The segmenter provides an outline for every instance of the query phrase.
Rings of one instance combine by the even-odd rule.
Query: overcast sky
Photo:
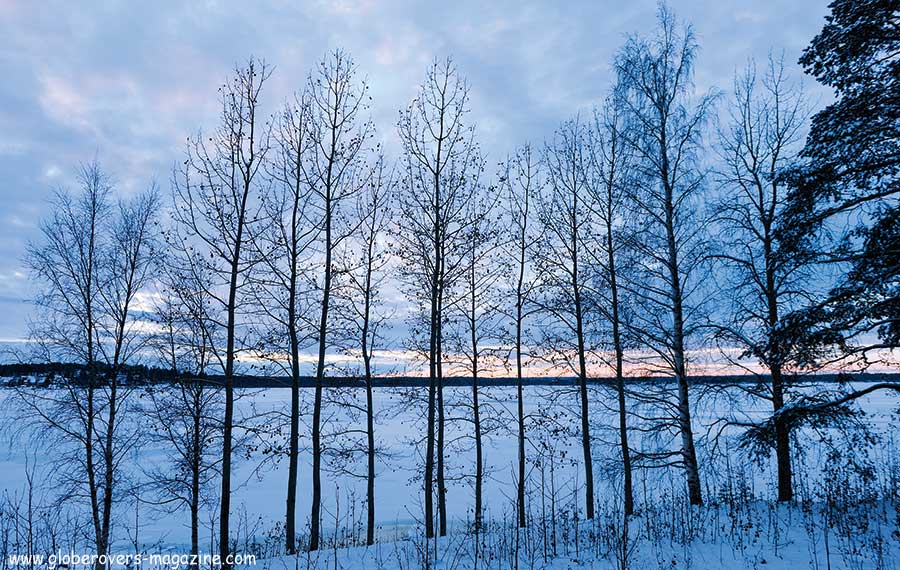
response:
[[[28,240],[37,238],[37,225],[53,189],[70,185],[77,165],[97,155],[123,195],[145,188],[155,179],[168,194],[169,171],[180,155],[187,135],[214,124],[217,88],[235,64],[255,55],[276,67],[264,103],[272,109],[302,85],[307,71],[329,50],[340,47],[350,52],[371,85],[373,119],[389,148],[398,111],[410,101],[432,58],[451,56],[470,84],[472,115],[490,162],[497,162],[524,140],[541,142],[561,120],[601,100],[610,84],[612,57],[629,33],[649,33],[655,24],[656,0],[539,2],[448,1],[409,3],[372,0],[236,2],[43,2],[0,0],[0,340],[23,338],[31,288],[21,260]],[[825,0],[682,0],[670,2],[678,17],[693,23],[701,46],[697,67],[697,87],[729,89],[734,71],[752,57],[763,63],[769,50],[784,51],[790,73],[799,79],[802,73],[795,60],[821,27],[827,9]],[[808,77],[804,83],[814,95],[822,93]]]

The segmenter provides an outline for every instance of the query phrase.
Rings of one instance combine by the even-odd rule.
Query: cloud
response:
[[[20,2],[0,0],[0,72],[0,181],[0,219],[23,222],[0,225],[0,276],[19,270],[27,241],[36,238],[36,223],[53,188],[71,184],[78,164],[98,156],[124,194],[141,190],[155,178],[165,184],[189,134],[213,126],[217,110],[217,88],[234,66],[254,54],[277,66],[263,104],[272,111],[303,84],[305,76],[326,51],[342,47],[353,56],[370,83],[373,100],[371,112],[383,141],[394,142],[397,113],[413,96],[431,58],[452,56],[471,86],[471,114],[491,163],[501,159],[526,140],[539,144],[560,121],[602,99],[612,80],[609,64],[626,35],[653,27],[657,0],[549,3],[504,1],[488,4],[474,0],[445,3],[414,3],[367,0],[347,0],[300,3],[283,0],[242,3],[227,1],[187,2]],[[679,16],[694,23],[702,45],[697,74],[698,85],[729,88],[734,67],[743,65],[750,55],[762,61],[770,49],[784,50],[794,76],[801,72],[793,62],[822,24],[826,6],[818,0],[713,1],[678,0],[671,3]],[[23,310],[0,320],[0,336],[12,337],[24,335]]]

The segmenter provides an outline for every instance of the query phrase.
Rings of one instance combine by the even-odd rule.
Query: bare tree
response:
[[[660,5],[658,33],[652,38],[631,37],[615,59],[619,80],[628,95],[622,98],[630,125],[622,133],[625,141],[634,153],[636,174],[629,195],[642,229],[630,241],[635,254],[636,279],[627,285],[640,306],[630,327],[633,333],[644,340],[677,384],[677,404],[673,412],[674,427],[680,435],[681,451],[658,453],[652,458],[670,462],[674,456],[685,471],[691,504],[703,504],[702,491],[693,434],[689,397],[689,381],[686,354],[688,340],[697,334],[702,320],[699,288],[704,284],[699,271],[708,252],[704,237],[706,225],[699,196],[705,186],[704,170],[699,162],[702,130],[714,97],[710,94],[693,100],[692,73],[697,47],[691,27],[680,28],[667,7]]]
[[[541,277],[540,292],[535,301],[541,309],[544,326],[545,344],[551,349],[551,361],[574,373],[578,379],[579,417],[579,432],[585,477],[585,506],[587,519],[594,517],[594,483],[589,414],[588,373],[588,318],[586,295],[592,279],[585,249],[586,244],[592,237],[592,233],[588,187],[586,173],[588,162],[586,128],[578,118],[566,122],[558,129],[553,139],[545,148],[544,159],[547,182],[545,193],[541,196],[539,217],[544,235],[536,251],[536,266]]]
[[[228,570],[232,457],[233,448],[235,364],[242,344],[238,337],[241,329],[240,316],[249,301],[245,291],[250,271],[258,260],[248,244],[260,219],[258,212],[260,191],[258,180],[269,146],[269,134],[259,114],[259,99],[262,88],[272,72],[264,63],[252,58],[245,67],[237,68],[231,78],[220,88],[221,102],[220,124],[212,133],[198,134],[188,140],[185,160],[173,177],[174,201],[173,218],[176,224],[169,243],[179,252],[177,271],[189,282],[204,288],[200,293],[212,300],[209,319],[224,332],[225,346],[210,344],[216,362],[224,372],[225,395],[221,471],[221,487],[219,529],[219,550],[224,569]],[[201,274],[209,277],[205,280],[194,278]]]
[[[44,412],[51,426],[76,439],[84,454],[76,459],[86,479],[95,543],[99,553],[105,542],[100,509],[101,484],[97,479],[96,435],[97,405],[95,393],[98,388],[98,354],[100,309],[97,302],[101,268],[103,228],[110,216],[109,196],[112,184],[95,162],[83,167],[79,174],[80,194],[75,196],[63,191],[57,193],[51,217],[41,228],[45,244],[30,244],[26,260],[34,276],[47,284],[34,301],[42,318],[31,323],[31,336],[40,342],[40,349],[48,360],[62,357],[85,363],[86,387],[82,390],[72,382],[66,383],[66,398],[48,404],[57,409],[51,413]],[[75,417],[80,425],[69,427],[53,419]],[[39,414],[44,406],[28,397],[22,397]]]
[[[726,192],[718,208],[718,221],[721,226],[722,246],[715,256],[727,266],[724,278],[730,309],[729,318],[719,327],[718,336],[730,346],[741,347],[741,357],[753,357],[769,372],[768,389],[761,394],[758,389],[747,390],[770,401],[775,415],[775,447],[779,501],[792,501],[793,493],[789,426],[778,416],[785,403],[785,369],[791,357],[790,346],[777,335],[782,317],[802,305],[812,291],[808,286],[809,267],[802,255],[780,249],[776,229],[786,206],[787,191],[779,178],[781,171],[796,164],[808,111],[802,92],[789,84],[784,72],[783,62],[770,57],[763,79],[758,81],[755,65],[751,64],[734,80],[734,99],[729,108],[728,122],[719,131],[719,152],[722,163],[720,178]]]
[[[310,219],[310,205],[314,189],[308,182],[305,163],[314,151],[311,131],[311,109],[308,93],[294,96],[273,119],[273,152],[266,168],[272,184],[263,199],[263,212],[267,223],[253,241],[260,262],[251,276],[255,310],[261,314],[260,352],[291,378],[291,401],[289,419],[288,464],[285,523],[285,547],[288,554],[296,553],[297,544],[296,521],[296,506],[299,448],[301,349],[316,342],[314,315],[318,298],[313,275],[318,262],[314,245],[320,233],[320,220]]]
[[[388,318],[382,307],[381,291],[387,279],[387,266],[390,261],[388,246],[385,240],[392,213],[390,206],[394,189],[393,172],[388,171],[383,157],[379,157],[375,165],[375,172],[366,191],[357,196],[355,217],[359,222],[359,227],[353,240],[347,242],[346,247],[352,251],[345,254],[348,266],[347,273],[347,310],[343,319],[351,339],[348,344],[353,347],[351,353],[360,355],[362,360],[362,373],[365,389],[365,431],[366,479],[367,487],[366,504],[367,508],[366,545],[373,545],[375,538],[375,494],[377,449],[375,434],[376,415],[373,396],[375,371],[373,359],[375,349],[382,341],[381,335]]]
[[[146,410],[151,426],[151,439],[167,447],[170,451],[167,464],[147,470],[153,503],[171,510],[187,507],[190,515],[191,554],[199,554],[200,508],[211,504],[208,488],[219,473],[221,458],[218,452],[222,434],[222,389],[208,379],[206,373],[213,357],[211,345],[221,340],[209,316],[210,299],[199,293],[206,288],[184,281],[185,276],[165,271],[162,298],[157,307],[155,321],[159,329],[152,342],[160,360],[173,374],[171,384],[147,388],[151,406]]]
[[[493,187],[485,188],[476,179],[471,182],[467,212],[465,239],[459,291],[448,304],[450,316],[459,322],[453,341],[464,362],[464,370],[471,376],[471,406],[475,455],[474,496],[474,528],[477,543],[483,524],[483,486],[485,474],[484,447],[484,436],[489,430],[490,417],[483,418],[480,397],[479,376],[486,367],[484,361],[492,356],[502,336],[502,319],[498,284],[508,265],[500,255],[500,237],[503,233],[497,207],[499,195]]]
[[[518,527],[526,528],[526,439],[523,385],[523,341],[525,333],[525,322],[535,308],[529,304],[535,282],[531,273],[532,258],[538,238],[534,229],[534,210],[536,199],[542,189],[540,162],[534,153],[531,146],[526,144],[506,164],[502,182],[506,190],[505,205],[511,229],[510,238],[503,243],[510,257],[515,260],[514,278],[515,302],[510,316],[514,324],[514,348],[516,356],[518,445],[517,510]]]
[[[32,324],[32,332],[45,357],[71,359],[83,364],[85,379],[69,378],[59,396],[20,393],[30,424],[50,429],[59,439],[77,444],[82,453],[73,459],[83,470],[81,475],[75,475],[67,482],[72,496],[83,496],[80,488],[85,480],[97,553],[108,553],[116,491],[122,479],[119,463],[138,441],[138,433],[123,426],[121,415],[126,409],[129,391],[119,391],[119,376],[125,366],[141,349],[146,339],[136,324],[134,305],[136,296],[144,291],[153,276],[158,253],[156,216],[159,202],[154,189],[131,200],[119,202],[116,208],[110,205],[111,182],[96,162],[83,167],[80,174],[81,193],[74,196],[64,191],[58,191],[51,218],[42,225],[43,243],[30,245],[26,261],[44,287],[36,301],[42,318]]]
[[[111,343],[97,343],[107,364],[108,378],[104,384],[106,413],[103,446],[103,496],[101,529],[103,541],[98,547],[98,552],[107,552],[109,541],[116,465],[123,453],[116,448],[130,449],[135,444],[135,436],[129,437],[118,429],[119,415],[124,408],[130,388],[119,394],[118,377],[125,364],[137,355],[148,339],[135,325],[133,312],[136,296],[143,291],[154,277],[159,250],[157,240],[158,234],[157,215],[159,207],[158,195],[154,189],[131,200],[119,202],[116,215],[109,230],[111,234],[104,262],[105,272],[98,293],[107,318],[100,320],[102,337],[111,339]]]
[[[398,202],[401,210],[398,223],[398,249],[403,262],[403,276],[411,298],[427,315],[423,323],[428,335],[427,347],[423,351],[427,356],[429,367],[428,410],[424,486],[426,537],[434,537],[433,489],[436,469],[439,535],[446,535],[446,491],[444,461],[445,418],[443,392],[443,324],[446,317],[444,308],[445,296],[460,277],[467,224],[466,211],[472,180],[483,167],[474,139],[474,130],[463,123],[468,109],[468,88],[449,59],[433,63],[417,96],[402,114],[397,128],[403,145],[404,175]]]
[[[606,100],[604,106],[595,112],[593,127],[590,131],[589,160],[589,191],[592,195],[590,207],[598,223],[597,247],[586,248],[593,264],[597,268],[596,277],[602,283],[594,289],[601,293],[592,305],[609,323],[613,357],[612,365],[617,393],[619,440],[623,470],[623,500],[624,514],[627,518],[635,512],[632,484],[632,465],[628,434],[624,363],[625,337],[620,280],[622,252],[626,245],[628,232],[626,201],[632,166],[632,154],[624,139],[625,120],[621,92],[616,89]]]
[[[309,547],[312,552],[319,548],[321,516],[322,402],[326,354],[329,344],[329,312],[334,284],[336,262],[334,255],[341,243],[353,233],[352,224],[342,214],[342,204],[359,193],[367,185],[372,173],[371,166],[365,164],[365,150],[374,130],[371,121],[360,121],[360,115],[367,109],[368,87],[365,81],[357,84],[355,63],[342,51],[336,51],[324,60],[308,80],[309,120],[311,150],[308,160],[302,161],[305,179],[312,192],[309,211],[322,233],[321,243],[324,273],[321,287],[321,310],[318,322],[317,340],[318,348],[312,431],[312,488],[310,541]]]

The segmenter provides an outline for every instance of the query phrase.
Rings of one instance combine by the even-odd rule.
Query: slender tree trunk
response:
[[[223,566],[227,570],[225,562],[228,558],[230,549],[229,540],[231,480],[232,435],[233,421],[234,395],[234,338],[235,310],[232,302],[228,312],[226,360],[225,375],[225,397],[222,452],[222,468],[220,504],[219,539],[219,551]],[[234,271],[234,278],[232,282],[236,284],[236,271]],[[233,288],[230,297],[235,295]]]
[[[445,253],[443,240],[441,238],[437,243],[437,249],[439,253],[437,303],[437,329],[435,350],[436,354],[436,385],[437,429],[436,447],[438,500],[438,530],[439,536],[446,536],[447,530],[445,467],[444,447],[445,441],[445,417],[443,391],[443,309],[445,274]],[[435,176],[435,196],[438,200],[440,196],[439,169]],[[439,226],[437,233],[439,237],[443,238],[443,232]],[[443,117],[440,124],[443,131]],[[439,142],[438,153],[440,153],[441,147]]]
[[[594,518],[594,494],[589,415],[589,406],[584,341],[582,314],[580,296],[576,286],[575,304],[576,308],[576,332],[578,347],[579,371],[579,384],[581,419],[581,435],[583,456],[585,472],[585,487],[586,515],[589,520]]]
[[[520,262],[519,282],[517,290],[516,342],[517,390],[518,451],[518,471],[517,504],[518,526],[524,529],[527,525],[526,516],[525,493],[526,460],[525,447],[525,431],[523,385],[522,348],[522,284],[524,276],[524,248]]]
[[[436,429],[435,419],[438,377],[439,344],[438,340],[440,327],[439,292],[441,275],[440,270],[440,258],[441,254],[440,243],[441,236],[440,229],[440,207],[439,176],[436,172],[434,179],[433,210],[433,218],[434,266],[431,282],[429,336],[429,373],[428,418],[425,466],[425,509],[426,539],[435,537],[434,522],[434,509],[433,505],[434,489],[435,450]]]
[[[435,411],[436,389],[436,369],[434,359],[434,348],[435,344],[434,333],[432,331],[431,352],[429,365],[430,369],[430,377],[428,389],[428,410],[424,484],[426,538],[434,538],[434,509],[433,505],[434,493],[434,464],[435,442]]]
[[[331,130],[331,155],[329,156],[325,183],[325,274],[323,289],[323,297],[319,327],[318,354],[312,434],[313,460],[310,551],[316,551],[319,547],[320,538],[321,500],[321,414],[325,361],[327,342],[327,326],[332,278],[332,178],[337,142],[335,129]]]
[[[194,392],[193,424],[192,429],[191,472],[191,499],[190,504],[191,526],[191,554],[196,556],[199,552],[199,521],[201,452],[202,438],[201,428],[202,400],[202,385],[198,385]]]
[[[445,467],[444,447],[445,441],[445,416],[443,392],[442,345],[442,321],[443,289],[441,288],[438,295],[438,326],[436,350],[437,356],[436,368],[437,378],[436,400],[438,425],[437,430],[437,443],[436,447],[437,463],[438,507],[439,536],[446,536],[447,530],[446,498]]]
[[[531,183],[530,178],[528,184],[525,188],[521,222],[519,227],[518,244],[518,273],[516,287],[516,337],[515,341],[516,355],[517,395],[518,451],[517,520],[518,528],[526,528],[527,524],[525,497],[526,499],[526,445],[524,399],[522,348],[525,294],[524,289],[525,279],[528,217]],[[529,153],[529,176],[530,174],[530,151]]]
[[[331,216],[330,207],[327,207],[326,218],[326,254],[325,263],[326,269],[321,314],[319,326],[319,346],[314,405],[312,435],[313,456],[311,526],[310,551],[316,551],[319,547],[321,500],[321,410],[322,404],[328,309],[332,276],[331,265]]]
[[[690,505],[703,505],[701,482],[693,435],[689,396],[689,383],[686,370],[684,339],[683,298],[674,225],[674,212],[673,193],[668,178],[667,163],[664,159],[665,222],[666,226],[673,324],[672,338],[673,344],[674,373],[678,388],[678,421],[682,444],[682,454],[688,489]],[[662,152],[665,156],[665,145]]]
[[[436,410],[438,398],[438,390],[440,363],[440,311],[439,307],[440,251],[439,243],[440,235],[437,213],[434,221],[435,261],[434,277],[432,281],[431,302],[429,371],[428,420],[428,433],[426,449],[425,482],[425,502],[426,538],[435,538],[434,519],[434,508],[433,504],[434,494],[435,448],[442,449],[440,445],[436,445]],[[435,210],[438,211],[437,190],[435,200]]]
[[[101,515],[99,503],[99,492],[97,487],[94,454],[94,407],[96,376],[96,364],[90,364],[87,394],[86,430],[85,441],[86,465],[88,483],[92,514],[92,519],[95,537],[95,541],[98,551],[103,547],[103,542],[101,528]]]
[[[437,315],[437,286],[432,284],[432,302],[430,326],[429,373],[427,425],[427,434],[425,464],[424,488],[426,539],[435,537],[434,526],[434,510],[433,506],[434,488],[435,420],[436,388],[437,381],[436,377]]]
[[[96,479],[94,452],[95,411],[94,410],[97,375],[97,367],[94,342],[94,319],[93,304],[94,298],[93,283],[97,227],[96,210],[90,227],[91,235],[89,242],[88,263],[86,272],[85,319],[88,377],[86,425],[85,430],[85,459],[91,508],[92,519],[95,537],[95,544],[99,552],[104,548],[100,521],[99,496]]]
[[[367,522],[366,545],[374,545],[375,523],[375,452],[374,412],[371,361],[371,356],[369,344],[369,335],[371,300],[373,254],[372,250],[374,237],[368,242],[367,261],[367,271],[365,281],[363,321],[361,344],[362,348],[366,389],[367,455]]]
[[[473,416],[475,436],[476,462],[475,503],[475,521],[476,529],[480,530],[482,525],[483,505],[483,448],[482,431],[479,401],[479,388],[477,371],[473,373],[473,386],[472,390],[473,404]]]
[[[367,545],[374,545],[375,527],[375,443],[373,399],[372,378],[369,370],[370,366],[367,358],[366,367],[367,427],[368,449],[367,492]]]
[[[109,404],[107,419],[107,431],[105,435],[105,443],[103,452],[104,458],[104,484],[101,531],[102,535],[102,545],[99,554],[108,554],[113,496],[115,460],[114,453],[114,435],[117,407],[117,384],[118,366],[114,365],[110,380]],[[98,568],[106,565],[101,565],[98,560]]]
[[[585,475],[585,488],[586,516],[589,520],[594,518],[594,487],[589,415],[589,405],[583,322],[583,311],[579,278],[577,234],[576,228],[578,203],[577,194],[573,194],[572,215],[572,281],[575,315],[576,335],[578,358],[581,426],[581,437]]]
[[[472,394],[476,460],[475,487],[475,504],[474,519],[476,534],[476,542],[482,526],[483,500],[483,452],[482,431],[479,400],[477,322],[476,304],[475,251],[473,246],[473,257],[470,272],[470,337],[472,353]]]
[[[285,526],[286,554],[296,554],[296,502],[298,471],[299,445],[299,397],[300,393],[299,364],[299,351],[296,340],[296,332],[291,340],[292,364],[291,407],[288,483],[286,502],[286,522]]]
[[[288,328],[291,356],[291,373],[292,377],[289,458],[289,464],[286,503],[285,538],[286,554],[296,554],[296,501],[298,470],[299,444],[300,372],[299,359],[299,343],[297,331],[296,291],[297,283],[297,231],[298,201],[295,194],[292,211],[292,224],[291,265],[289,282],[288,319]]]
[[[615,261],[614,243],[612,233],[612,218],[610,214],[606,226],[607,256],[609,272],[611,295],[611,316],[612,334],[615,356],[615,367],[619,422],[619,431],[623,468],[623,492],[624,514],[627,517],[634,514],[634,505],[632,483],[632,469],[627,427],[627,414],[623,365],[623,348],[621,339],[617,272]]]
[[[219,549],[223,570],[230,570],[229,554],[231,479],[231,466],[233,442],[234,400],[234,382],[236,311],[240,256],[244,229],[244,219],[249,191],[249,181],[246,181],[241,201],[239,218],[232,261],[227,310],[226,337],[226,359],[224,375],[225,387],[225,400],[222,453],[222,472],[220,502]]]

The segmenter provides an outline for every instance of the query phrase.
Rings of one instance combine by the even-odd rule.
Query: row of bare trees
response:
[[[690,504],[703,504],[691,406],[691,354],[714,338],[756,360],[768,371],[768,384],[752,392],[771,400],[775,413],[786,403],[785,376],[791,357],[774,338],[780,317],[800,300],[808,271],[802,259],[779,256],[774,230],[784,205],[777,173],[794,160],[794,145],[806,118],[802,95],[788,84],[774,59],[759,86],[752,67],[737,79],[731,114],[719,124],[719,142],[707,145],[715,93],[697,93],[692,80],[697,45],[691,32],[662,7],[656,35],[629,38],[615,59],[615,86],[598,107],[563,123],[544,146],[522,146],[492,174],[470,121],[469,87],[450,60],[436,61],[397,124],[401,153],[393,164],[383,156],[367,113],[368,87],[345,52],[330,53],[277,114],[263,114],[263,90],[273,70],[257,59],[238,69],[221,88],[218,126],[188,138],[184,158],[172,172],[171,225],[158,226],[160,201],[155,191],[112,207],[109,181],[95,164],[83,169],[80,194],[61,192],[27,260],[43,287],[34,333],[49,358],[81,362],[86,372],[53,396],[30,392],[24,402],[67,445],[80,472],[67,481],[71,496],[89,501],[98,553],[108,551],[120,459],[136,445],[137,435],[124,432],[119,415],[129,410],[118,380],[124,366],[153,352],[178,380],[173,390],[153,394],[150,417],[160,441],[175,449],[180,478],[159,471],[152,478],[158,502],[187,507],[191,513],[192,549],[198,551],[201,506],[213,504],[211,485],[218,477],[218,543],[223,562],[230,552],[233,458],[246,431],[234,413],[241,369],[256,366],[290,377],[290,409],[286,411],[285,551],[298,551],[297,507],[304,363],[313,361],[314,393],[311,415],[311,505],[308,549],[321,548],[323,462],[342,445],[323,435],[329,377],[348,373],[331,365],[328,356],[349,355],[358,363],[348,374],[362,378],[368,545],[375,541],[377,450],[374,386],[376,359],[391,312],[382,293],[393,275],[412,307],[406,348],[427,363],[422,481],[425,536],[431,538],[447,534],[448,405],[443,379],[457,369],[472,379],[468,414],[474,446],[475,530],[481,530],[484,510],[485,436],[496,427],[485,412],[478,379],[502,362],[514,362],[516,373],[517,523],[524,528],[529,434],[524,393],[527,366],[539,363],[577,379],[575,396],[587,518],[595,515],[590,379],[601,369],[615,380],[624,515],[635,513],[632,472],[637,467],[677,466],[683,470]],[[779,500],[791,501],[790,431],[785,423],[776,430]],[[672,436],[657,448],[633,449],[629,430]],[[630,388],[628,374],[661,373],[675,380]],[[722,160],[709,161],[709,146],[715,146]]]

